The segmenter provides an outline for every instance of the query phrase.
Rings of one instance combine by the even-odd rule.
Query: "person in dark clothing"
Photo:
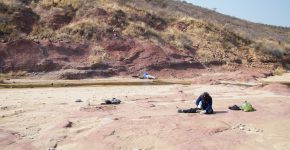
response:
[[[208,92],[204,92],[203,94],[199,96],[197,100],[196,99],[195,103],[197,107],[196,108],[184,109],[186,110],[179,109],[178,112],[181,113],[196,113],[207,114],[211,114],[213,113],[212,104],[212,97],[210,96]]]

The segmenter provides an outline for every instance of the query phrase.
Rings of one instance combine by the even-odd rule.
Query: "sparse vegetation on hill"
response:
[[[102,0],[98,1],[90,0],[33,0],[27,1],[15,0],[11,1],[5,0],[0,0],[0,43],[0,53],[6,54],[0,57],[0,72],[7,72],[14,68],[25,71],[32,70],[27,68],[31,66],[39,66],[43,62],[50,62],[57,65],[56,69],[67,68],[84,68],[91,69],[92,62],[104,63],[107,67],[119,72],[137,72],[145,68],[155,70],[157,65],[158,70],[179,66],[189,68],[199,68],[204,65],[209,67],[223,65],[241,67],[257,67],[268,68],[280,66],[289,67],[290,39],[289,28],[277,27],[252,23],[224,15],[180,1],[150,0]],[[31,53],[37,60],[33,61],[25,58],[19,60],[20,52],[15,49],[27,49],[29,44],[33,50],[41,52],[39,54]],[[18,40],[27,40],[33,43],[16,42],[20,44],[26,43],[26,45],[16,45],[11,43]],[[152,61],[149,55],[158,55],[157,59],[165,61]],[[95,54],[95,46],[103,51]],[[141,61],[150,62],[145,64]],[[135,65],[139,67],[131,67]]]

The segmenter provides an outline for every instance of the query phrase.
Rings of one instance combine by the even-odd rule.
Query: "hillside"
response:
[[[273,70],[278,67],[289,68],[290,60],[290,29],[286,28],[252,23],[217,13],[213,11],[182,2],[169,0],[62,0],[0,0],[0,73],[12,73],[28,75],[55,75],[59,78],[76,79],[98,76],[105,77],[119,75],[133,75],[147,71],[164,76],[183,77],[191,77],[194,73],[219,70],[232,71],[244,68],[256,70]]]

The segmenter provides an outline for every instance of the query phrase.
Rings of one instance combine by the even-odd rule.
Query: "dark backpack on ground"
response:
[[[241,110],[240,107],[236,106],[238,105],[235,105],[227,107],[231,110]]]

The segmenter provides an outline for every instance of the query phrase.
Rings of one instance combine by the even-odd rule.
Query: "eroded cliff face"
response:
[[[60,1],[41,0],[37,1],[14,1],[15,3],[4,1],[0,3],[0,39],[0,69],[2,73],[22,71],[30,72],[44,72],[74,70],[69,74],[70,78],[82,78],[98,76],[130,75],[148,71],[167,76],[190,76],[197,72],[217,70],[216,68],[227,70],[237,70],[241,68],[250,68],[272,69],[278,66],[289,64],[289,49],[287,41],[271,41],[271,50],[269,50],[269,43],[263,44],[260,39],[256,41],[242,36],[233,31],[218,24],[214,24],[205,20],[194,18],[178,10],[169,11],[173,5],[171,1],[159,3],[147,1],[142,3],[133,1],[129,2],[119,1],[91,1],[87,0],[83,1],[73,0]],[[178,2],[182,8],[184,3]],[[152,9],[147,8],[152,5]],[[79,76],[74,74],[84,74]]]

